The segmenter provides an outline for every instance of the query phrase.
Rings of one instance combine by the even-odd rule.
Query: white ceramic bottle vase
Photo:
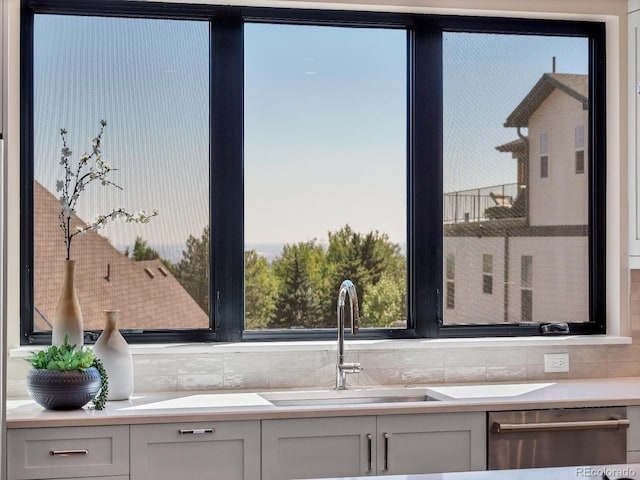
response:
[[[131,352],[129,346],[117,327],[117,322],[119,311],[115,310],[104,310],[105,322],[104,330],[95,343],[94,348],[95,355],[102,361],[108,376],[108,400],[124,400],[129,399],[133,392],[134,383],[133,380],[133,365]]]

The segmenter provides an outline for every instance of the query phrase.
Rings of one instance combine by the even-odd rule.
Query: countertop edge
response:
[[[538,392],[511,397],[489,398],[475,398],[421,402],[304,406],[249,405],[243,406],[213,406],[189,408],[154,408],[160,401],[178,401],[203,392],[172,392],[141,395],[134,400],[122,402],[108,402],[106,411],[98,411],[87,408],[70,411],[58,412],[44,410],[30,400],[9,399],[6,423],[8,429],[117,425],[133,425],[157,423],[202,422],[234,420],[261,420],[295,418],[312,418],[385,415],[455,413],[562,408],[602,407],[607,406],[640,406],[640,376],[630,378],[555,381],[544,393]],[[228,395],[244,394],[248,392],[224,392]],[[441,387],[444,385],[428,385],[423,388]],[[208,396],[219,392],[206,392]]]

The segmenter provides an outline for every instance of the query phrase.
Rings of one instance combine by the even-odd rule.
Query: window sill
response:
[[[411,339],[407,340],[347,340],[345,343],[350,350],[399,350],[443,348],[478,348],[489,347],[494,348],[533,347],[537,346],[546,347],[559,347],[589,345],[625,345],[633,343],[631,337],[596,335],[569,335],[570,336],[478,338]],[[212,353],[265,352],[322,351],[335,350],[337,341],[297,341],[295,342],[265,342],[219,343],[170,344],[132,344],[131,348],[133,355],[201,354]],[[9,350],[9,356],[18,358],[29,356],[31,352],[41,350],[43,346],[23,346]]]

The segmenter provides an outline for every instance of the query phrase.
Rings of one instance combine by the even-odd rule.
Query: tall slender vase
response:
[[[103,331],[94,345],[94,354],[101,360],[108,375],[108,400],[126,400],[132,395],[134,386],[133,379],[133,365],[131,352],[129,346],[117,327],[117,321],[119,312],[116,310],[104,310],[105,326]]]
[[[67,335],[69,345],[76,345],[79,349],[83,344],[83,322],[82,315],[75,288],[74,279],[75,261],[71,260],[66,260],[65,265],[64,276],[62,290],[54,314],[52,330],[52,345],[62,345]]]

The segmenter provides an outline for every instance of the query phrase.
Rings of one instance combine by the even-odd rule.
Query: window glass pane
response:
[[[548,178],[549,176],[549,160],[548,156],[545,155],[540,157],[540,178]]]
[[[447,281],[446,286],[447,287],[446,294],[446,307],[447,309],[451,309],[455,308],[455,283],[452,281]]]
[[[245,271],[245,328],[252,330],[270,328],[281,329],[335,327],[338,288],[344,279],[350,278],[356,286],[361,310],[361,327],[405,327],[406,306],[406,110],[406,31],[389,29],[257,24],[245,24]]]
[[[543,132],[540,136],[540,154],[543,155],[547,155],[549,152],[549,137],[547,132]]]
[[[126,330],[208,328],[209,230],[209,22],[46,15],[36,15],[34,25],[34,284],[35,330],[49,330],[61,285],[65,252],[64,237],[57,218],[59,213],[57,181],[66,177],[59,159],[62,145],[59,128],[66,128],[70,170],[75,171],[83,153],[93,153],[92,140],[99,132],[101,118],[107,121],[101,140],[101,159],[113,167],[108,177],[113,184],[102,185],[99,179],[88,183],[76,202],[77,218],[70,229],[120,208],[131,212],[159,210],[159,215],[146,224],[127,223],[121,218],[71,240],[71,259],[76,260],[75,278],[86,329],[103,329],[102,309],[120,309],[119,328]],[[89,173],[90,164],[81,169],[81,175]],[[71,184],[81,177],[72,176]]]
[[[493,269],[493,257],[492,255],[484,254],[483,257],[483,272],[486,273],[492,273]]]
[[[532,313],[533,305],[533,292],[530,290],[521,290],[521,312],[522,322],[529,322],[533,321],[533,311]]]
[[[480,34],[445,32],[443,37],[444,125],[443,164],[444,198],[444,257],[453,253],[456,258],[456,309],[444,311],[444,324],[513,323],[528,320],[543,322],[555,317],[570,322],[589,321],[589,297],[588,179],[586,175],[576,176],[576,125],[584,125],[584,150],[588,151],[588,70],[589,48],[587,38],[499,34]],[[521,256],[535,256],[537,268],[531,287],[537,294],[522,297],[518,283]],[[481,261],[483,253],[493,256],[492,276],[483,275],[486,265]],[[484,288],[478,289],[478,280],[482,275]]]
[[[584,149],[584,145],[585,135],[584,125],[578,125],[575,129],[575,147],[577,150],[580,149]]]
[[[451,254],[447,256],[446,271],[446,276],[447,280],[454,280],[455,278],[455,257]]]
[[[533,283],[532,280],[533,273],[532,268],[532,256],[528,255],[523,255],[521,258],[521,287],[526,288],[531,288]]]
[[[584,158],[584,150],[580,150],[575,152],[575,173],[578,174],[583,174],[585,165]]]

